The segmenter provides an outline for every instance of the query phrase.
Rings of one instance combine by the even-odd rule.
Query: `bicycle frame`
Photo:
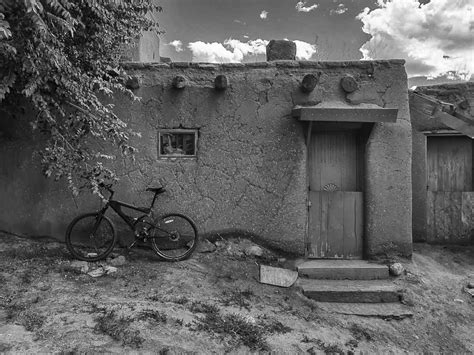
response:
[[[130,250],[142,237],[135,229],[136,223],[140,221],[145,216],[149,217],[151,213],[157,198],[158,194],[156,192],[149,208],[145,207],[138,207],[127,203],[112,199],[113,195],[113,191],[108,190],[111,194],[108,201],[104,207],[99,212],[100,216],[105,215],[106,211],[110,207],[122,218],[134,233],[135,238],[133,242],[126,248]],[[122,207],[128,208],[137,211],[145,214],[136,218],[135,218],[128,215],[121,210]],[[155,226],[156,229],[167,235],[170,233],[160,228]],[[98,218],[96,224],[98,225],[94,227],[94,232],[97,228],[101,218]],[[155,237],[147,236],[144,238],[157,238]]]
[[[107,188],[110,194],[108,201],[104,207],[100,210],[100,215],[104,215],[108,208],[111,207],[126,223],[133,231],[135,227],[135,223],[143,216],[136,218],[131,217],[122,211],[120,207],[125,207],[130,209],[144,213],[147,216],[149,216],[153,208],[157,198],[158,194],[155,192],[152,202],[149,208],[143,207],[139,207],[126,203],[112,199],[115,192],[109,188]]]
[[[122,207],[125,207],[143,213],[147,216],[149,216],[153,207],[156,195],[150,208],[146,208],[134,206],[120,201],[114,200],[109,200],[108,202],[101,211],[102,216],[110,206],[126,223],[133,231],[136,221],[138,221],[140,217],[136,218],[131,217],[121,210]]]

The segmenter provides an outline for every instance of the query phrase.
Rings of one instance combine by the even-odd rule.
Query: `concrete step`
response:
[[[355,280],[368,280],[385,279],[389,278],[389,270],[388,266],[372,263],[362,260],[308,260],[297,266],[299,275],[315,279],[321,279],[340,280],[344,279]]]
[[[399,302],[401,299],[402,290],[391,282],[384,280],[326,280],[304,279],[299,278],[297,284],[302,290],[303,294],[307,297],[320,302],[360,303],[384,303]]]
[[[413,317],[414,315],[413,309],[400,303],[338,303],[316,302],[317,306],[321,309],[327,312],[339,314],[372,318],[378,318],[386,320],[400,320]]]

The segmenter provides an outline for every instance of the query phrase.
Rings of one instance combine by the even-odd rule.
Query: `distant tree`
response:
[[[134,133],[127,129],[126,125],[113,111],[113,105],[103,103],[103,98],[117,92],[125,93],[132,99],[137,99],[134,94],[123,86],[124,72],[118,67],[123,46],[134,42],[143,31],[156,29],[157,25],[148,14],[162,10],[148,0],[0,0],[0,109],[11,111],[25,98],[35,109],[37,114],[31,121],[31,128],[45,137],[45,146],[40,152],[43,173],[56,179],[66,178],[70,188],[75,195],[84,188],[100,194],[98,186],[101,182],[117,182],[116,174],[105,161],[113,158],[100,148],[102,142],[111,142],[117,146],[121,154],[132,156],[136,149],[128,144],[130,135]]]

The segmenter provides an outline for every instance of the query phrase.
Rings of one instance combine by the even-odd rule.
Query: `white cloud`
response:
[[[296,58],[300,60],[309,60],[312,56],[312,55],[316,53],[316,46],[303,41],[295,40],[294,39],[294,43],[296,44]]]
[[[348,9],[343,3],[339,3],[337,7],[338,8],[330,10],[330,14],[341,14],[345,13]]]
[[[268,15],[268,12],[265,10],[264,10],[259,14],[261,15],[259,15],[261,19],[266,20]]]
[[[179,52],[183,51],[182,44],[183,43],[179,40],[175,40],[171,42],[167,45],[169,45],[175,48],[176,52]]]
[[[305,1],[299,1],[296,5],[295,7],[298,12],[309,12],[315,9],[319,6],[318,4],[314,4],[310,6],[305,6],[307,2]]]
[[[266,53],[266,46],[269,41],[258,39],[244,42],[234,39],[226,39],[223,44],[215,42],[211,43],[207,43],[200,41],[189,43],[188,47],[192,52],[192,61],[195,62],[223,63],[238,62],[242,62],[246,56],[247,57],[258,55]]]
[[[241,52],[243,56],[255,55],[264,54],[266,53],[266,46],[269,42],[261,39],[251,40],[247,42],[242,42],[238,40],[234,39],[227,39],[223,44],[229,47],[235,52],[236,51]]]
[[[192,53],[192,62],[224,63],[237,62],[242,62],[253,57],[266,54],[266,46],[269,41],[261,39],[252,40],[245,42],[235,39],[230,38],[221,43],[216,42],[210,43],[199,41],[189,43],[188,47]],[[303,41],[295,40],[296,48],[297,46],[296,58],[300,60],[309,60],[316,51],[316,46]]]
[[[426,4],[422,5],[416,0],[378,0],[378,8],[372,11],[367,8],[356,17],[363,22],[363,31],[373,37],[360,48],[364,59],[377,59],[400,58],[406,59],[406,69],[410,76],[422,75],[433,76],[438,76],[448,72],[455,73],[460,77],[466,79],[474,72],[474,44],[472,31],[473,27],[473,6],[470,0],[432,0]]]

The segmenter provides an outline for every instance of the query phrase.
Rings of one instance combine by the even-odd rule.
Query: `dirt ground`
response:
[[[117,267],[117,272],[95,278],[83,273],[67,252],[63,244],[47,240],[37,241],[0,233],[0,353],[106,352],[111,353],[241,353],[256,352],[297,353],[422,352],[441,352],[474,353],[474,321],[473,298],[463,290],[474,278],[474,247],[451,247],[416,245],[412,261],[402,261],[407,272],[393,281],[406,290],[403,301],[413,313],[413,317],[367,317],[337,314],[304,297],[296,286],[287,289],[258,283],[259,264],[287,266],[294,264],[295,260],[285,260],[267,250],[262,257],[248,256],[243,252],[253,243],[243,239],[217,241],[216,251],[209,251],[214,245],[204,245],[207,252],[197,251],[190,260],[176,263],[161,262],[147,249],[138,249],[130,254],[124,264]],[[101,263],[88,263],[89,272],[99,267]]]

